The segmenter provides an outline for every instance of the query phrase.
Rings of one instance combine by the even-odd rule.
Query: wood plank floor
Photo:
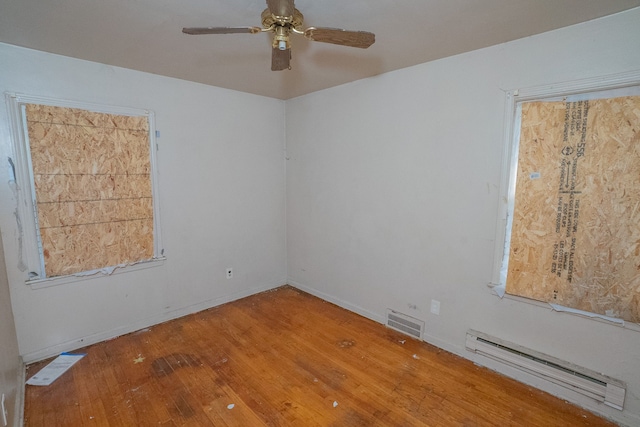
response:
[[[551,396],[494,373],[425,343],[410,339],[381,325],[290,287],[283,287],[78,350],[88,354],[49,387],[27,386],[25,400],[25,426],[40,426],[292,426],[614,426],[607,421]],[[48,360],[28,366],[27,379],[39,371]]]

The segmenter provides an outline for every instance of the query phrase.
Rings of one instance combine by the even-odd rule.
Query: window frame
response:
[[[488,285],[498,297],[556,310],[594,320],[614,324],[640,333],[640,325],[620,319],[557,305],[551,306],[549,303],[506,293],[506,276],[510,246],[510,237],[515,196],[515,189],[518,159],[521,105],[527,102],[559,100],[566,98],[578,100],[600,93],[618,94],[626,90],[640,87],[640,70],[543,86],[532,87],[505,91],[503,150],[500,183],[500,192],[496,230],[492,279]]]
[[[159,265],[165,260],[162,239],[158,191],[157,145],[154,112],[150,110],[98,104],[14,93],[5,93],[10,121],[10,132],[12,140],[14,157],[11,162],[13,176],[11,184],[15,194],[17,207],[15,213],[17,223],[19,244],[19,269],[25,273],[25,283],[35,288],[45,287],[123,272],[143,269]],[[27,133],[27,118],[25,112],[25,104],[36,104],[59,107],[80,109],[99,113],[130,116],[143,116],[147,118],[149,127],[150,176],[152,192],[153,218],[153,257],[147,260],[95,269],[62,276],[46,277],[42,247],[40,242],[33,169],[31,159],[29,140]]]

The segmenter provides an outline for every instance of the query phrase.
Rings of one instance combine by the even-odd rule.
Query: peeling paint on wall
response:
[[[20,189],[17,182],[15,165],[11,157],[8,157],[8,162],[11,168],[11,178],[8,184],[14,196],[14,200],[16,200],[16,207],[14,211],[14,216],[16,220],[18,245],[18,269],[23,272],[26,271],[27,267],[23,259],[23,252],[24,248],[23,239],[23,228],[21,219],[18,208],[19,202],[19,191]]]

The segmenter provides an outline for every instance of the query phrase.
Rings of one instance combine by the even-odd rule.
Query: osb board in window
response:
[[[523,104],[514,207],[506,288],[507,293],[619,318],[636,323],[640,322],[640,96],[573,102],[531,102]]]
[[[100,113],[77,109],[30,104],[26,106],[28,132],[35,186],[39,225],[47,278],[149,259],[153,258],[153,211],[150,172],[150,160],[147,118]]]
[[[152,257],[147,246],[148,236],[153,232],[153,219],[148,219],[136,220],[116,221],[105,223],[96,223],[73,226],[45,228],[41,230],[42,242],[45,253],[45,259],[58,260],[56,275],[66,275],[98,268],[117,265],[124,262],[148,259]]]

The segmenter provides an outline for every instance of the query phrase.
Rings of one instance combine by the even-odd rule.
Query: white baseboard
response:
[[[379,314],[368,310],[343,300],[304,285],[295,281],[289,280],[288,284],[294,287],[312,295],[350,311],[351,311],[376,322],[384,324],[385,322],[385,314]]]
[[[25,394],[26,372],[26,365],[21,357],[20,359],[20,366],[17,373],[17,382],[15,402],[14,409],[14,416],[13,423],[14,427],[20,427],[24,426],[24,412]]]
[[[427,343],[451,353],[466,359],[470,359],[469,355],[464,346],[457,346],[425,333],[423,336],[423,341],[427,342]]]
[[[24,362],[28,364],[52,357],[58,355],[63,352],[68,352],[136,331],[161,323],[211,308],[255,294],[279,287],[285,285],[284,280],[276,283],[270,283],[209,300],[203,301],[198,303],[162,313],[158,315],[143,319],[128,325],[72,340],[22,355]]]

